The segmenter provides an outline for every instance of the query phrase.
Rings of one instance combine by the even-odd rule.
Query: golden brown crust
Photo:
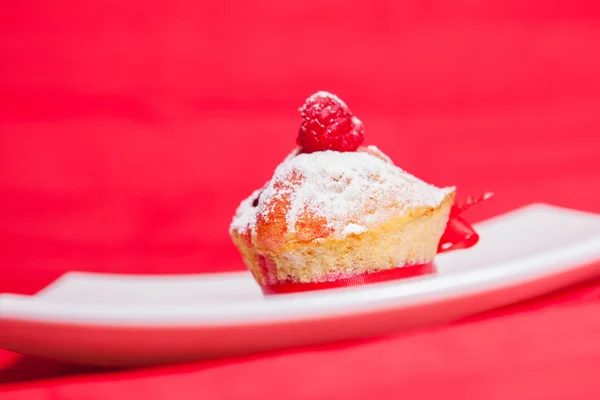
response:
[[[288,233],[288,225],[286,216],[290,208],[291,204],[289,196],[283,195],[271,198],[262,206],[270,212],[263,212],[258,214],[255,226],[254,246],[261,252],[271,252],[276,251],[287,241]],[[288,180],[275,182],[274,189],[281,194],[291,189],[301,183],[301,177],[294,173]]]
[[[306,208],[298,213],[298,217],[295,223],[295,233],[290,233],[288,229],[289,224],[287,218],[288,212],[290,208],[290,200],[289,193],[301,184],[303,178],[299,173],[294,173],[285,181],[277,181],[274,186],[276,191],[282,195],[270,198],[264,207],[268,212],[259,213],[255,225],[254,245],[258,251],[266,253],[273,252],[277,252],[289,242],[298,242],[303,243],[326,237],[332,233],[332,229],[328,227],[326,218],[316,215]]]

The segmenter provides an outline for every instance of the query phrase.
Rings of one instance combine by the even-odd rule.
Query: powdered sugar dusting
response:
[[[366,228],[363,226],[352,223],[351,223],[346,226],[342,232],[345,235],[354,234],[358,234],[366,232]]]
[[[258,212],[267,219],[271,211],[269,205],[282,203],[271,200],[275,199],[289,199],[289,208],[286,215],[287,227],[288,232],[295,233],[297,222],[306,214],[324,218],[335,236],[343,236],[365,232],[370,226],[383,222],[392,215],[399,215],[415,207],[437,207],[454,188],[441,189],[426,183],[394,165],[388,157],[375,147],[369,147],[366,151],[350,152],[341,152],[329,151],[306,154],[296,152],[289,156],[276,169],[272,179],[260,194],[260,200],[257,207],[252,207],[252,203],[258,196],[258,190],[240,205],[232,224],[232,229],[253,230]]]
[[[388,156],[382,152],[379,148],[374,145],[369,145],[362,150],[370,153],[386,161],[387,162],[392,163],[392,161],[389,156]]]
[[[343,107],[348,108],[348,107],[344,101],[343,101],[337,96],[336,95],[326,91],[318,91],[309,97],[305,102],[305,104],[314,103],[316,98],[329,98],[342,105]]]
[[[253,192],[251,196],[241,202],[237,210],[233,220],[230,226],[230,230],[236,230],[244,234],[248,232],[248,230],[253,229],[255,225],[257,216],[257,204],[256,204],[262,189],[258,189]]]

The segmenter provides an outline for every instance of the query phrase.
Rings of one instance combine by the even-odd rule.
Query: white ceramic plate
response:
[[[535,204],[478,224],[481,242],[471,249],[443,254],[436,257],[437,275],[348,288],[264,297],[248,272],[180,276],[137,276],[77,273],[68,273],[35,296],[0,294],[0,347],[21,353],[87,364],[114,366],[143,365],[246,353],[330,341],[383,335],[398,330],[428,323],[449,321],[541,294],[600,274],[600,216],[541,204]]]

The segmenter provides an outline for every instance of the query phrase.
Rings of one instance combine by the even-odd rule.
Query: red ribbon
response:
[[[451,209],[448,223],[438,245],[438,253],[441,253],[456,250],[469,248],[475,245],[479,240],[479,236],[471,225],[462,218],[460,216],[464,211],[477,204],[492,197],[493,193],[486,193],[477,197],[467,197],[465,200],[455,203]]]
[[[338,279],[334,281],[303,283],[285,282],[262,286],[262,290],[265,295],[300,292],[345,287],[382,282],[432,274],[436,272],[434,263],[405,266],[377,272],[360,274],[347,278]],[[479,240],[479,236],[470,224],[460,217],[462,213],[471,207],[491,197],[492,193],[486,193],[477,197],[469,197],[462,201],[456,202],[451,209],[448,223],[438,245],[438,253],[469,248],[475,245]]]

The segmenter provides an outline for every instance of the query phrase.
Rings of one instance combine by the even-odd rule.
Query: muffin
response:
[[[465,220],[456,220],[452,242],[440,241],[448,228],[451,211],[456,219],[460,211],[478,200],[472,200],[457,207],[454,203],[456,192],[454,187],[437,187],[421,180],[395,165],[390,158],[374,146],[362,146],[364,131],[362,122],[352,115],[345,103],[331,93],[319,92],[308,98],[301,110],[303,120],[297,142],[298,146],[276,169],[271,179],[242,202],[236,212],[230,227],[230,234],[245,263],[265,293],[282,293],[360,284],[434,272],[433,262],[438,252],[456,247],[467,247],[476,243],[477,237]]]

